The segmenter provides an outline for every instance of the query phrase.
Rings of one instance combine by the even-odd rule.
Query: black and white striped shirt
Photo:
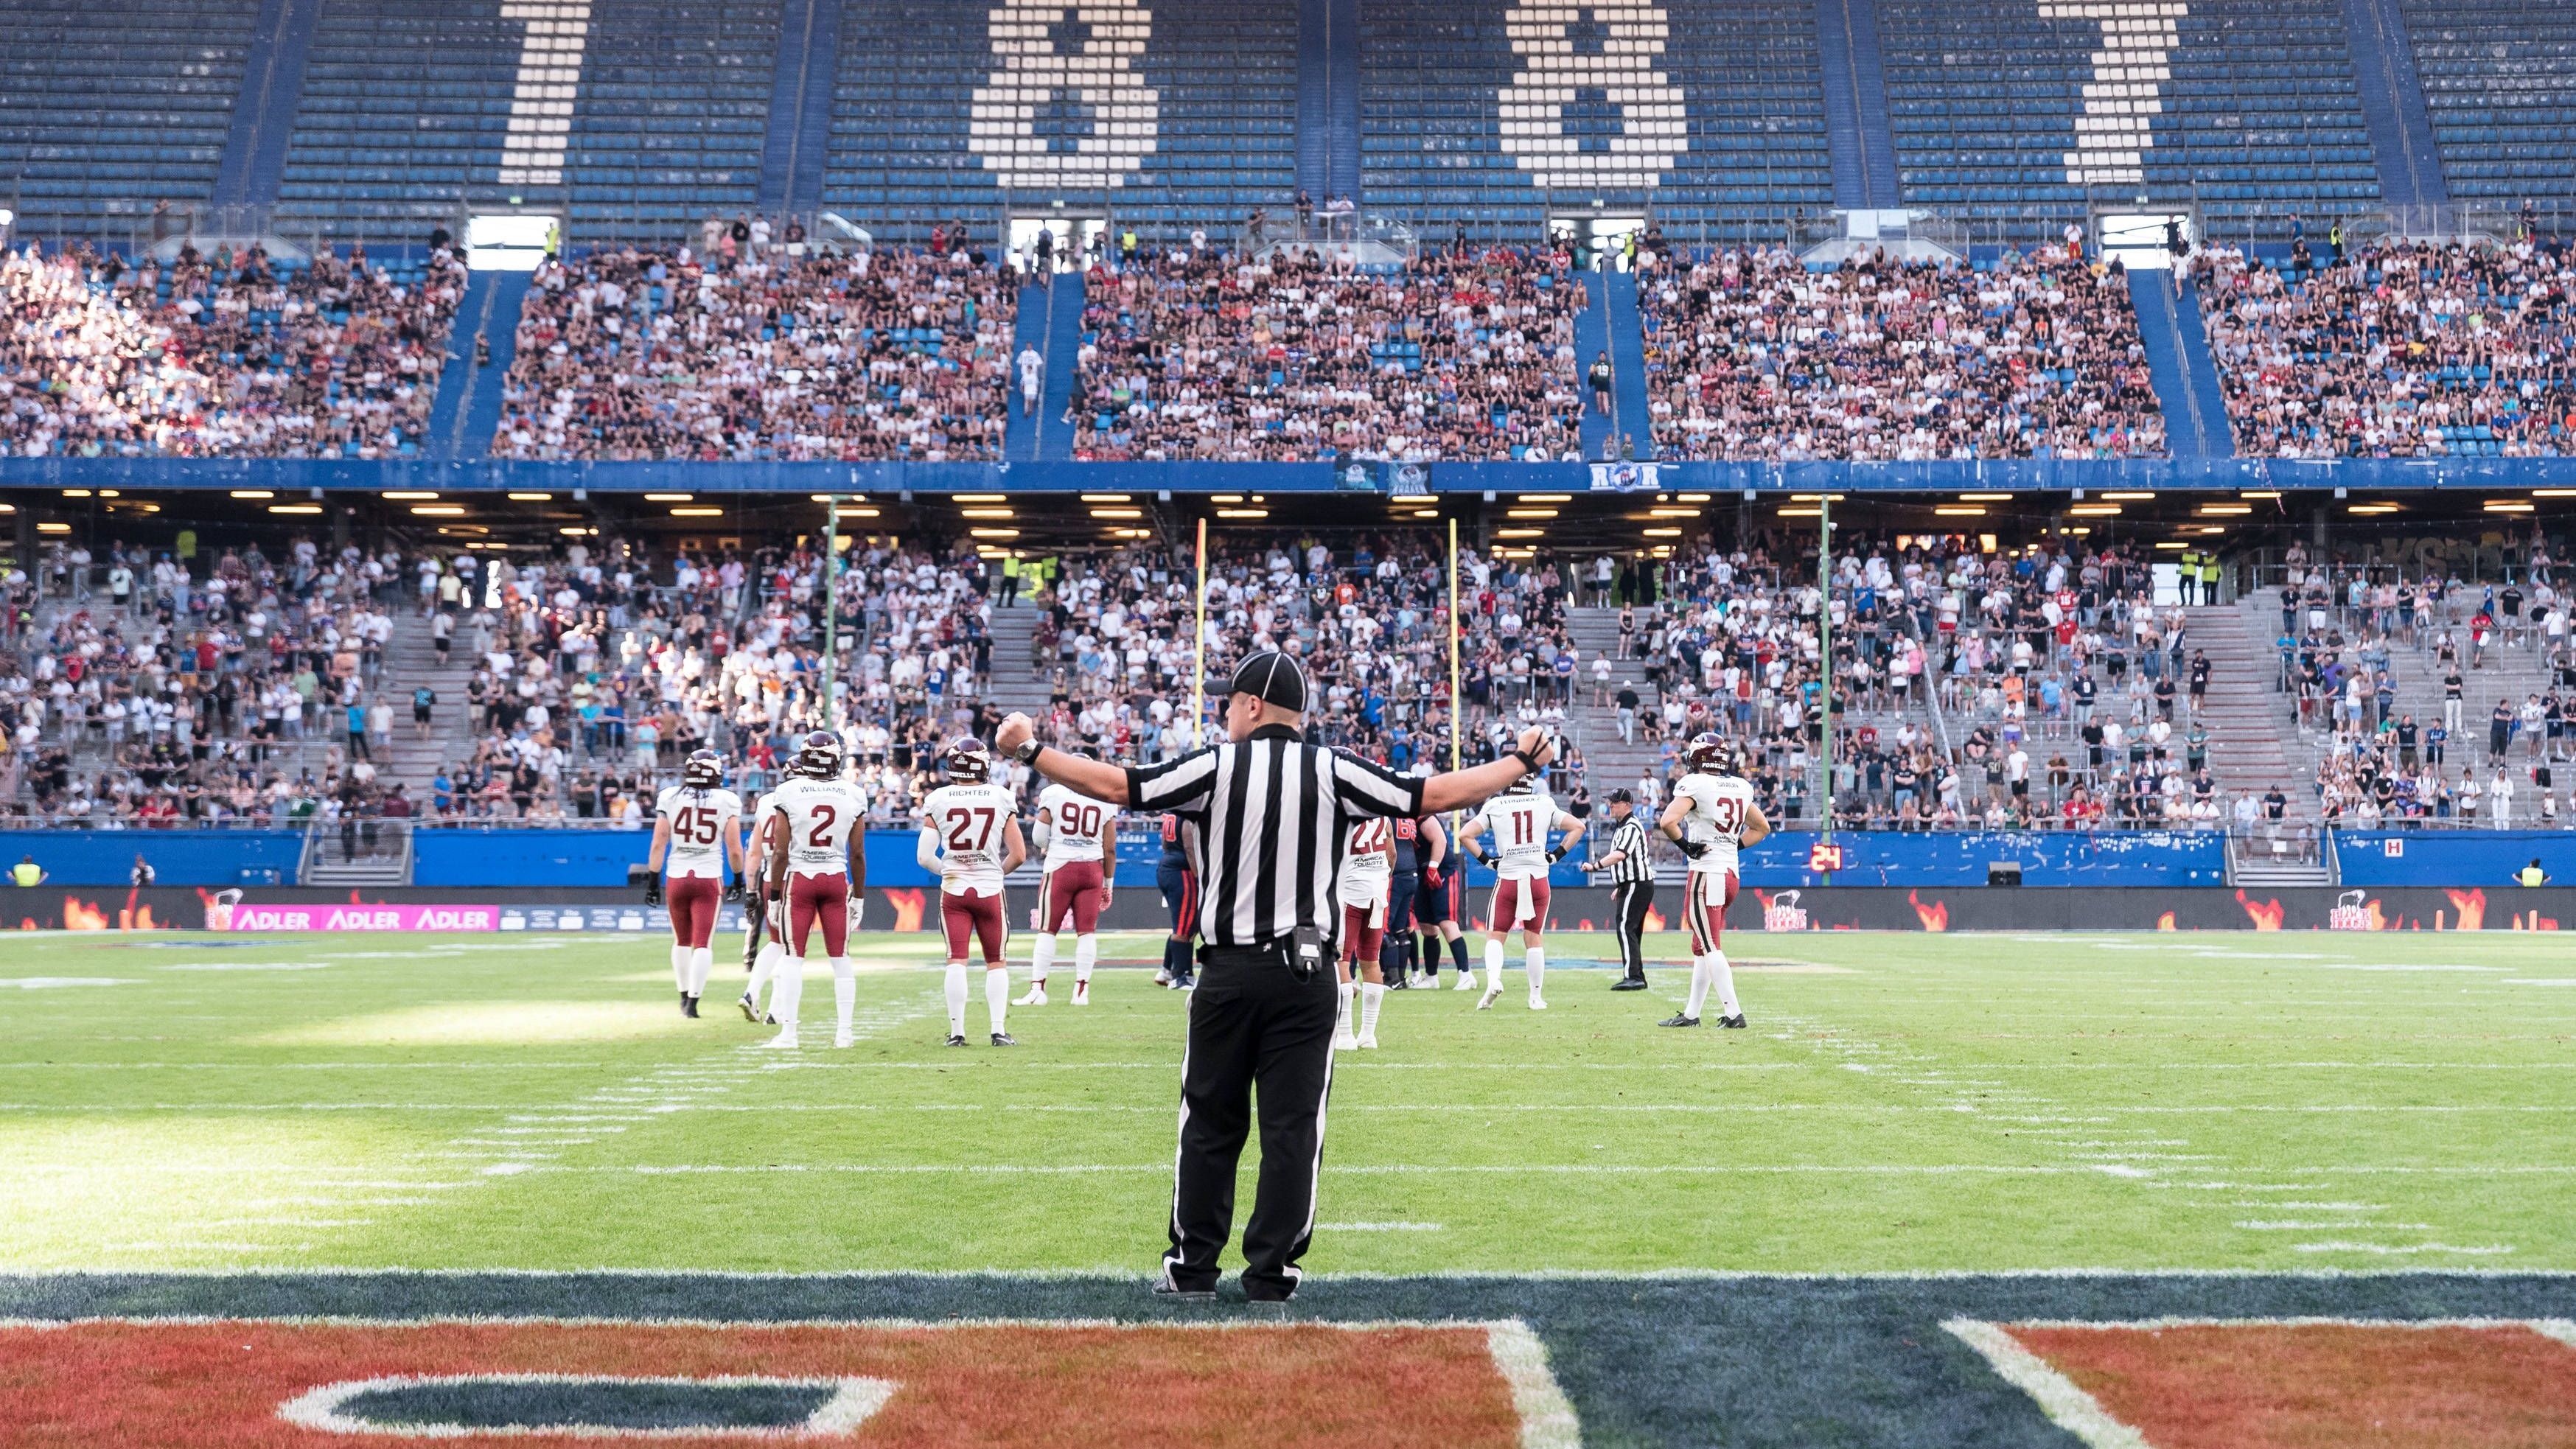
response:
[[[1184,844],[1201,883],[1199,934],[1211,946],[1247,946],[1286,937],[1301,922],[1333,935],[1339,927],[1334,886],[1352,824],[1360,819],[1420,815],[1422,783],[1339,751],[1304,743],[1292,729],[1273,725],[1257,730],[1246,741],[1222,743],[1156,766],[1128,770],[1129,807],[1138,811],[1170,811],[1181,819]]]
[[[1607,882],[1612,885],[1651,884],[1655,876],[1649,839],[1641,816],[1633,814],[1619,825],[1612,835],[1609,852],[1621,857],[1607,868]]]

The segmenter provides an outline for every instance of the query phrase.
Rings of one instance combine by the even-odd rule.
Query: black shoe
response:
[[[1281,1289],[1255,1286],[1246,1288],[1246,1302],[1257,1304],[1286,1304],[1295,1297],[1295,1288]]]
[[[1624,977],[1612,985],[1611,990],[1616,991],[1638,991],[1648,989],[1648,984],[1644,979]]]
[[[1168,1270],[1153,1281],[1149,1290],[1153,1296],[1184,1302],[1213,1302],[1217,1296],[1213,1284],[1205,1288],[1185,1288],[1174,1282]]]
[[[1171,985],[1171,989],[1183,991],[1188,991],[1194,989],[1195,983],[1194,975],[1187,974],[1175,977]]]
[[[1409,986],[1406,977],[1401,973],[1383,983],[1386,990],[1391,991],[1408,990]]]
[[[1007,1047],[1019,1045],[1015,1039],[1006,1033],[1002,1032],[993,1032],[991,1036],[991,1045],[995,1047]]]
[[[946,1040],[946,1045],[950,1047],[962,1047],[966,1045],[966,1037],[962,1034],[951,1034]]]
[[[682,1007],[683,1015],[690,1018],[696,1018],[700,1017],[699,1006],[699,998],[695,996],[684,996]]]
[[[1665,1027],[1695,1027],[1701,1024],[1700,1018],[1677,1013],[1674,1015],[1658,1024]]]
[[[1748,1024],[1744,1015],[1739,1013],[1734,1015],[1722,1017],[1719,1022],[1720,1028],[1735,1029],[1746,1029]]]

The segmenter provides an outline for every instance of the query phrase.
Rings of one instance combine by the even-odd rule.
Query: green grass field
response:
[[[1566,968],[1608,943],[1559,937],[1545,1015],[1524,1009],[1518,983],[1486,1014],[1464,993],[1391,995],[1375,1052],[1339,1059],[1319,1236],[1308,1266],[1321,1274],[1481,1271],[2575,1268],[2576,962],[2554,936],[2487,935],[1747,936],[1735,940],[1750,1032],[1662,1031],[1685,972],[1664,966],[1652,993],[1611,994],[1607,971]],[[0,942],[0,1162],[0,1268],[21,1269],[395,1268],[1148,1271],[1163,1243],[1184,1003],[1136,969],[1104,969],[1093,1006],[1015,1010],[1016,1051],[983,1047],[979,988],[966,1050],[947,1050],[931,937],[867,937],[856,1049],[828,1049],[829,979],[810,983],[802,1053],[752,1051],[767,1035],[724,1005],[742,978],[721,959],[702,1021],[676,1015],[661,938],[350,936],[313,939],[20,935]],[[1154,951],[1151,937],[1115,937],[1103,954],[1132,962]]]

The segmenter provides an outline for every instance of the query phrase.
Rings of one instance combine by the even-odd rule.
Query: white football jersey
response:
[[[1683,824],[1685,838],[1707,844],[1707,853],[1690,863],[1693,871],[1730,872],[1738,868],[1740,835],[1756,807],[1753,786],[1741,777],[1697,772],[1686,775],[1676,787],[1676,798],[1689,802]]]
[[[738,794],[728,790],[671,786],[662,790],[657,799],[656,816],[669,822],[670,829],[665,871],[669,877],[722,878],[724,861],[722,842],[733,823],[739,819],[743,810]]]
[[[924,800],[921,816],[924,827],[934,831],[942,845],[942,891],[982,896],[1003,889],[1003,862],[1006,854],[1005,831],[1016,810],[1012,793],[1000,784],[953,784],[936,789]]]
[[[1049,816],[1051,833],[1043,865],[1048,870],[1068,861],[1101,861],[1104,857],[1100,839],[1103,828],[1114,816],[1114,807],[1082,795],[1061,784],[1051,784],[1039,795],[1038,808]]]
[[[1392,822],[1382,818],[1364,819],[1352,827],[1337,883],[1337,896],[1345,906],[1374,905],[1386,901],[1391,883],[1391,857],[1385,853],[1392,837]]]
[[[790,874],[816,876],[846,873],[849,846],[866,813],[866,801],[855,786],[842,782],[798,778],[785,782],[771,796],[783,818],[789,837],[788,862]]]
[[[1541,879],[1548,875],[1549,828],[1558,811],[1550,797],[1541,792],[1524,795],[1500,795],[1489,800],[1478,817],[1485,823],[1485,850],[1495,859],[1497,873],[1501,878],[1517,880]]]

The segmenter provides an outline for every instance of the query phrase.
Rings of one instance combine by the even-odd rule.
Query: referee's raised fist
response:
[[[1556,738],[1552,732],[1542,727],[1533,727],[1522,732],[1518,741],[1519,749],[1534,761],[1536,766],[1543,768],[1554,760],[1556,749]]]
[[[997,729],[993,741],[994,751],[1006,757],[1011,756],[1034,735],[1033,723],[1026,714],[1015,712],[1005,717]]]

